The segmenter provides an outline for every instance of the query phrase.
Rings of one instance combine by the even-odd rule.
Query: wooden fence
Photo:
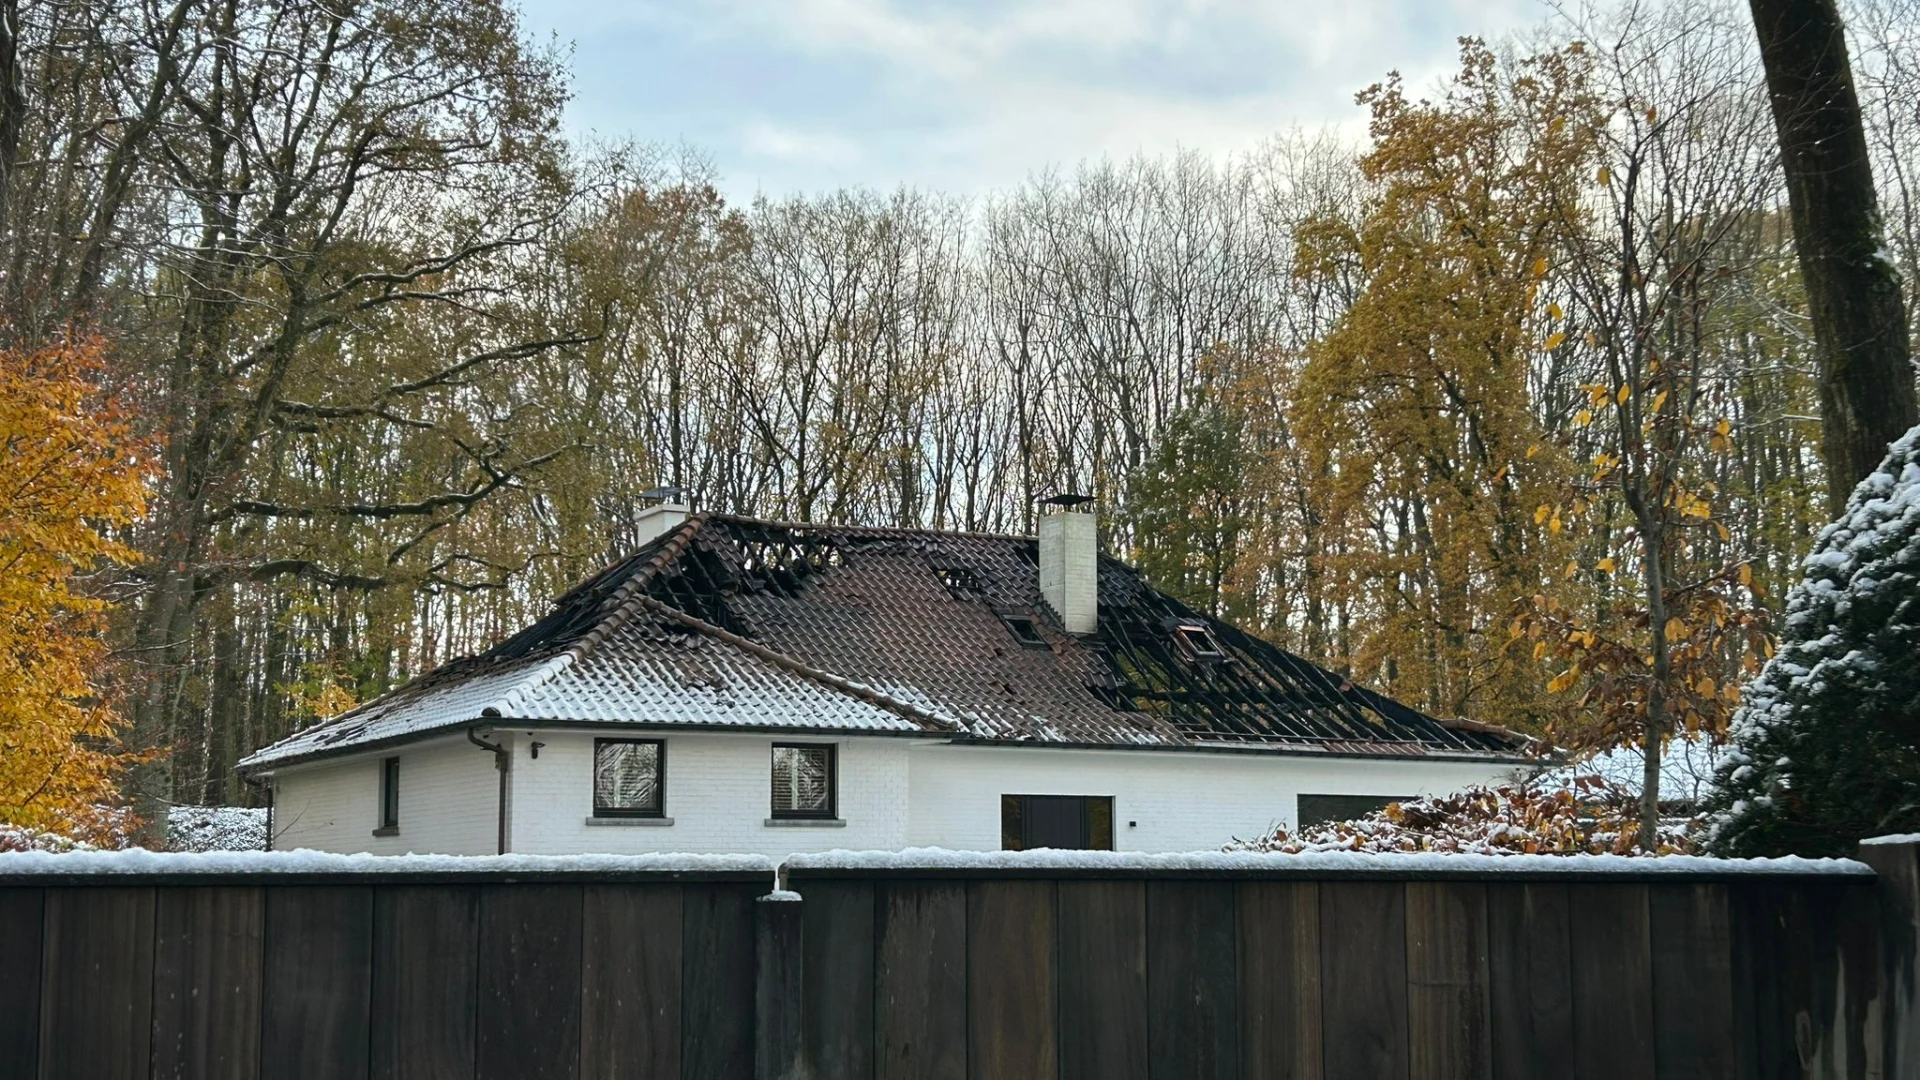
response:
[[[487,873],[9,876],[0,865],[0,1079],[369,1078],[936,1080],[1251,1078],[1727,1078],[1912,1076],[1914,1045],[1915,906],[1920,904],[1920,867],[1911,844],[1879,847],[1867,872],[1452,873],[1265,869],[894,867],[793,863],[783,900],[761,900],[773,882],[767,872]]]

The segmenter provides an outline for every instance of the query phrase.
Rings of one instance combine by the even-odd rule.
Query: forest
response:
[[[46,743],[126,768],[146,800],[201,804],[259,802],[233,768],[246,753],[509,633],[608,560],[631,551],[642,490],[682,486],[699,509],[783,519],[1025,533],[1039,498],[1071,490],[1097,498],[1106,546],[1174,595],[1423,709],[1598,747],[1635,734],[1653,701],[1677,727],[1719,736],[1767,656],[1788,585],[1854,480],[1826,470],[1815,345],[1752,16],[1726,0],[1572,0],[1508,40],[1464,40],[1445,84],[1353,87],[1366,139],[1285,128],[1246,154],[1068,162],[985,197],[857,189],[729,202],[697,148],[583,142],[566,137],[567,54],[532,38],[504,0],[6,0],[0,19],[0,302],[13,412],[81,386],[95,417],[58,459],[87,462],[46,505],[80,491],[105,537],[75,557],[57,602],[17,625],[78,628],[88,643],[57,659],[86,677],[45,687],[61,736],[12,734],[0,804],[50,799]],[[1842,3],[1891,265],[1920,281],[1920,1]],[[39,476],[10,444],[4,473]]]

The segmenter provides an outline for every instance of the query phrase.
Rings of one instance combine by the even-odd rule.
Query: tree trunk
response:
[[[1920,421],[1900,278],[1885,245],[1860,110],[1849,66],[1844,29],[1834,0],[1750,0],[1765,69],[1787,188],[1798,257],[1807,292],[1819,364],[1829,509],[1837,517],[1854,485],[1877,468],[1891,442]]]

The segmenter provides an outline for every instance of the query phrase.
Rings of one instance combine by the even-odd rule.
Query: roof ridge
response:
[[[930,526],[906,526],[837,524],[756,517],[751,515],[730,513],[712,513],[711,519],[742,524],[804,530],[854,532],[887,535],[924,535],[984,539],[1037,541],[1036,534],[1020,533],[1006,533],[934,528]]]
[[[819,683],[837,691],[897,713],[907,718],[958,734],[971,734],[962,725],[879,690],[805,663],[791,656],[699,618],[681,609],[644,593],[633,598],[639,605],[670,618],[700,633],[733,646],[799,676]]]
[[[710,520],[707,512],[694,513],[664,535],[664,542],[609,596],[611,610],[591,629],[568,645],[564,651],[580,663],[590,657],[600,644],[626,624],[640,607],[635,600],[648,599],[642,588],[660,571],[681,557],[693,537]]]

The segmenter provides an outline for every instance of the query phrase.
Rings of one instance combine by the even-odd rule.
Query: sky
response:
[[[685,146],[714,164],[729,199],[813,193],[849,185],[886,189],[906,185],[971,197],[1014,186],[1035,172],[1088,160],[1189,149],[1217,156],[1240,152],[1295,127],[1364,136],[1365,116],[1352,95],[1397,68],[1414,88],[1432,87],[1454,68],[1460,34],[1496,37],[1544,19],[1540,0],[521,0],[526,31],[571,47],[574,92],[567,123],[574,136]]]

